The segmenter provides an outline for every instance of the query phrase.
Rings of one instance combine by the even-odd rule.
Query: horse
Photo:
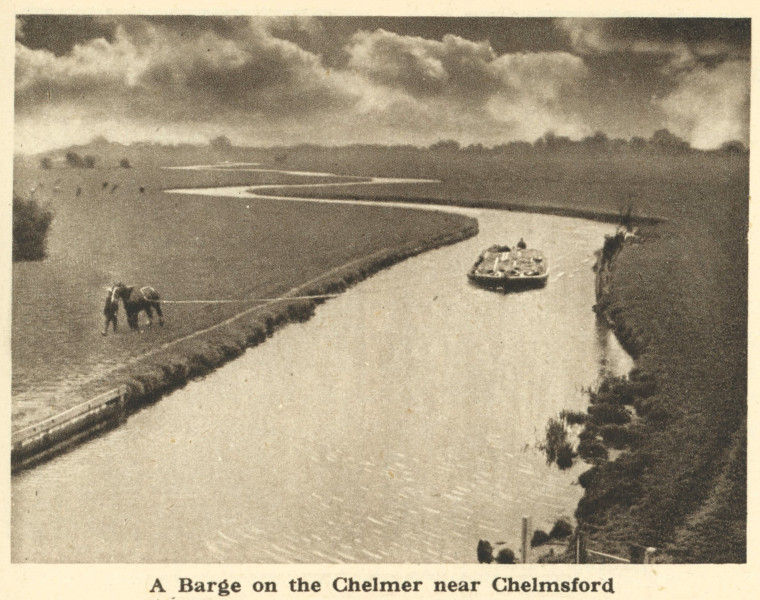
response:
[[[152,286],[145,286],[138,288],[135,286],[125,286],[122,282],[115,285],[113,292],[113,297],[115,301],[122,300],[125,310],[129,327],[134,330],[138,330],[138,318],[140,311],[145,311],[148,318],[149,325],[153,324],[153,309],[157,312],[159,325],[163,326],[164,322],[161,306],[160,297],[157,291]]]

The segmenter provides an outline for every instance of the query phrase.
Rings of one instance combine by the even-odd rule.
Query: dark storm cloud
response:
[[[345,49],[357,31],[373,32],[381,30],[403,37],[418,38],[441,42],[449,34],[474,42],[487,42],[497,55],[518,52],[540,52],[569,51],[570,42],[565,32],[557,28],[553,18],[531,18],[435,17],[315,17],[307,19],[299,18],[289,30],[274,31],[275,35],[297,42],[301,47],[321,56],[329,67],[345,67],[348,58]]]
[[[273,38],[260,23],[237,19],[220,19],[151,17],[145,18],[105,18],[118,24],[111,41],[95,39],[74,45],[66,55],[56,56],[45,50],[31,50],[22,41],[17,46],[16,75],[16,108],[21,115],[51,101],[119,105],[124,113],[142,115],[181,115],[184,120],[208,119],[208,111],[222,112],[238,110],[273,115],[315,113],[326,108],[344,106],[352,95],[328,80],[318,58],[289,42]]]
[[[751,40],[751,28],[749,19],[737,19],[691,18],[687,19],[649,18],[638,18],[634,19],[609,19],[602,22],[607,35],[614,39],[627,40],[644,40],[668,43],[682,42],[693,47],[711,44],[719,44],[728,50],[739,52],[748,52]]]
[[[25,46],[30,49],[43,49],[48,50],[57,56],[69,53],[76,44],[82,44],[100,37],[112,43],[116,28],[115,23],[110,23],[96,17],[71,15],[25,15],[17,17],[17,41],[22,41]]]
[[[670,19],[636,18],[632,19],[557,19],[557,26],[566,32],[575,51],[583,55],[622,53],[627,54],[645,54],[673,69],[688,68],[697,63],[715,65],[726,60],[749,60],[751,35],[749,19]]]
[[[192,37],[209,30],[221,37],[230,38],[236,38],[249,27],[249,21],[248,17],[226,16],[202,16],[180,15],[158,15],[138,18],[148,23],[152,23],[180,33],[180,35]]]
[[[17,20],[15,87],[17,132],[37,137],[43,145],[55,133],[81,139],[93,133],[133,140],[144,134],[196,140],[202,130],[224,133],[242,143],[298,141],[427,143],[452,136],[466,143],[501,143],[514,139],[534,140],[548,130],[577,139],[600,128],[614,135],[647,134],[663,125],[703,144],[720,143],[721,131],[745,137],[747,119],[749,24],[746,20],[515,19],[481,18],[120,16],[22,17]],[[720,114],[721,129],[710,126],[710,114]]]

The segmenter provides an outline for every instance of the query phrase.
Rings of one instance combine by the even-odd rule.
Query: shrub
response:
[[[563,539],[569,537],[573,532],[573,528],[571,523],[565,519],[560,518],[555,522],[553,527],[548,536],[552,539]]]
[[[602,438],[605,443],[615,449],[622,449],[631,444],[631,443],[635,437],[634,433],[629,427],[613,424],[603,426],[601,432]]]
[[[128,159],[127,158],[122,158],[119,164],[121,168],[123,168],[127,169],[131,168],[131,165]]]
[[[84,157],[84,167],[90,169],[94,168],[96,163],[96,158],[90,155],[88,155]]]
[[[45,256],[47,235],[53,216],[49,210],[41,208],[35,200],[26,200],[14,195],[13,200],[13,228],[12,261],[21,261],[42,260]]]
[[[591,440],[583,440],[579,443],[577,453],[586,463],[599,463],[607,460],[608,456],[608,452],[604,445],[597,440],[593,439]]]
[[[558,455],[562,447],[567,444],[567,431],[563,421],[556,419],[550,419],[546,426],[545,442],[538,447],[546,453],[547,464],[551,464],[556,461]]]
[[[477,555],[479,563],[490,564],[493,560],[493,548],[490,542],[483,540],[479,540],[477,548]]]
[[[531,547],[536,547],[546,543],[550,540],[550,535],[542,530],[535,530],[533,536],[531,540]]]
[[[581,411],[562,410],[560,413],[560,418],[565,421],[569,425],[580,425],[586,423],[588,416],[587,414]]]
[[[515,564],[516,561],[514,552],[508,548],[502,548],[498,553],[495,560],[499,564]]]
[[[40,167],[43,169],[47,170],[52,168],[52,159],[49,157],[43,157],[40,161]]]
[[[624,425],[631,421],[631,417],[625,407],[617,404],[604,403],[600,403],[588,407],[588,412],[591,419],[595,424],[602,425],[611,424]]]
[[[85,165],[84,159],[77,153],[72,151],[66,152],[65,158],[66,162],[69,167],[78,168],[83,168]]]
[[[571,443],[566,442],[558,448],[555,462],[560,470],[565,470],[571,468],[573,465],[577,455],[570,444]]]

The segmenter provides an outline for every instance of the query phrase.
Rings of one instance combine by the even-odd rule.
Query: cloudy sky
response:
[[[239,145],[384,143],[426,145],[443,138],[490,146],[514,140],[533,141],[547,131],[577,139],[601,130],[613,137],[649,136],[663,126],[700,148],[711,148],[733,138],[748,143],[750,70],[750,25],[747,19],[591,19],[296,17],[20,16],[16,19],[15,90],[15,150],[30,153],[85,142],[97,135],[125,143],[141,140],[202,143],[222,133]]]

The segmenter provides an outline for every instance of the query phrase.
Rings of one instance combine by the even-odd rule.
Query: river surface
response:
[[[533,527],[548,530],[557,517],[571,515],[583,491],[574,482],[584,465],[563,473],[548,467],[537,446],[548,420],[564,409],[585,409],[584,391],[606,373],[624,374],[633,365],[610,332],[597,324],[594,313],[593,257],[611,226],[577,219],[489,210],[448,208],[479,218],[478,237],[403,261],[320,306],[308,323],[287,326],[271,339],[218,370],[131,416],[123,426],[12,480],[12,558],[13,562],[259,563],[475,563],[478,539],[502,542],[517,552],[522,515],[532,517]],[[493,243],[513,243],[521,237],[546,253],[552,273],[546,288],[507,295],[469,285],[465,274],[480,251]],[[274,201],[236,189],[198,191],[215,203],[246,197],[252,202]]]

